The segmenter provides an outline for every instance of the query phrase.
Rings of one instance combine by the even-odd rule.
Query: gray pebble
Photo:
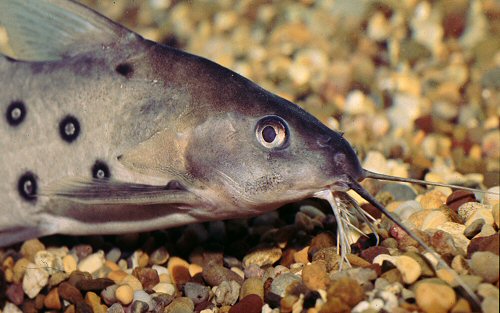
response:
[[[469,239],[470,239],[474,238],[481,230],[485,222],[484,219],[476,219],[478,220],[474,220],[469,226],[468,225],[464,231],[463,235]]]
[[[119,303],[114,303],[114,304],[110,306],[107,310],[107,313],[123,313],[125,312],[123,306]]]
[[[144,313],[148,311],[149,311],[149,305],[145,302],[137,300],[133,302],[131,306],[131,313]]]
[[[394,212],[396,214],[404,221],[408,219],[411,215],[422,210],[424,210],[423,209],[419,202],[418,202],[414,200],[410,200],[404,202],[400,204]]]
[[[224,281],[218,286],[217,286],[214,292],[215,294],[215,299],[218,304],[225,305],[231,305],[235,304],[239,297],[240,291],[240,284],[234,281]]]
[[[412,200],[416,199],[417,193],[414,188],[410,186],[398,183],[389,183],[384,186],[380,191],[381,192],[388,192],[392,195],[393,195],[395,201],[403,201]]]
[[[290,273],[285,273],[276,277],[273,281],[271,285],[271,292],[278,295],[282,297],[285,296],[285,292],[287,287],[294,282],[300,282],[301,278],[298,276],[294,274]]]
[[[120,249],[115,247],[116,248],[112,248],[106,255],[106,259],[111,261],[115,263],[117,263],[121,256],[121,254],[122,254]]]
[[[192,300],[195,305],[204,301],[208,300],[210,292],[210,287],[202,285],[202,284],[191,282],[187,282],[184,286],[184,295]]]
[[[117,300],[115,296],[116,289],[120,286],[116,284],[114,284],[112,285],[107,287],[101,291],[100,295],[104,302],[105,303],[108,305],[110,305],[117,302]]]

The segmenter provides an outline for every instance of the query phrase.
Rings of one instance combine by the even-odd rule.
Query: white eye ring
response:
[[[288,128],[284,120],[277,116],[267,116],[258,121],[255,131],[257,139],[261,145],[269,149],[283,148],[287,145],[288,141],[289,133]]]

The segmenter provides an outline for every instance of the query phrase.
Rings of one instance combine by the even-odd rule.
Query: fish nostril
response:
[[[322,148],[330,146],[331,140],[332,142],[332,137],[328,136],[323,136],[317,139],[317,144]]]

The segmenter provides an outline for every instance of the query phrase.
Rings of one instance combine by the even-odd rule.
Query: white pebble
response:
[[[16,305],[10,302],[6,302],[6,303],[3,309],[3,313],[23,313],[23,311],[19,309]]]
[[[153,308],[152,297],[147,293],[143,290],[137,290],[135,291],[134,292],[134,301],[140,301],[144,302],[148,304],[149,308]]]
[[[33,263],[29,263],[28,265],[23,279],[22,286],[25,293],[28,297],[32,299],[36,297],[42,289],[46,286],[48,282],[49,274],[44,267],[42,268]]]

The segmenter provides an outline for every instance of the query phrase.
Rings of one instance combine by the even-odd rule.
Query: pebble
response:
[[[275,294],[281,297],[285,296],[286,288],[290,285],[295,282],[301,282],[301,277],[297,275],[290,273],[283,273],[275,278],[272,282],[270,291]]]
[[[254,294],[250,294],[241,299],[240,301],[230,308],[229,313],[259,313],[262,311],[263,301],[260,297]]]
[[[184,286],[184,295],[192,300],[195,305],[208,300],[209,299],[210,291],[210,287],[202,285],[202,284],[191,282],[187,282]]]
[[[29,266],[30,262],[28,259],[23,257],[16,261],[16,262],[13,268],[13,282],[16,283],[21,283],[27,268]]]
[[[344,277],[331,283],[327,290],[327,302],[325,305],[331,306],[338,302],[340,307],[345,306],[348,308],[353,308],[357,304],[364,299],[364,291],[362,287],[354,280],[350,278]]]
[[[215,286],[219,285],[224,281],[229,281],[233,280],[241,284],[243,283],[243,279],[239,275],[232,271],[222,266],[218,265],[210,265],[212,266],[205,267],[202,274],[203,278],[209,286]]]
[[[327,273],[326,269],[326,265],[324,261],[315,261],[305,266],[302,271],[302,279],[304,283],[308,288],[312,290],[325,289],[330,280]]]
[[[24,292],[22,287],[21,284],[12,284],[8,286],[6,291],[5,294],[7,297],[7,299],[16,305],[20,305],[23,303],[24,297]]]
[[[469,263],[472,273],[480,276],[487,282],[494,283],[499,280],[500,266],[500,258],[498,255],[488,251],[480,251],[473,253]]]
[[[481,209],[477,209],[474,213],[472,213],[465,223],[465,226],[468,226],[476,220],[481,219],[483,219],[485,224],[490,225],[494,225],[494,220],[491,209],[487,208],[479,208]]]
[[[46,297],[44,299],[44,304],[45,308],[50,309],[58,310],[62,308],[61,297],[60,299],[59,293],[59,289],[57,288],[52,288],[54,289],[50,290]]]
[[[243,267],[246,268],[251,264],[255,264],[261,267],[267,265],[271,265],[278,261],[282,256],[282,250],[276,246],[272,248],[260,248],[253,251],[247,254],[243,259]]]
[[[240,291],[240,284],[235,281],[231,280],[232,281],[224,281],[218,286],[214,287],[214,291],[215,299],[216,303],[224,305],[233,305],[238,300]]]
[[[447,199],[446,195],[441,192],[440,190],[435,189],[428,192],[421,196],[419,201],[423,209],[426,210],[436,209],[440,207],[444,204],[446,203],[446,199]]]
[[[168,283],[161,282],[154,286],[153,286],[152,290],[158,293],[164,293],[170,295],[174,295],[176,291],[175,285]]]
[[[104,302],[105,303],[108,305],[109,305],[113,304],[117,302],[116,296],[115,296],[117,288],[120,286],[116,284],[114,284],[107,287],[101,291],[100,295]]]
[[[143,290],[143,287],[141,283],[135,276],[131,275],[127,275],[121,280],[121,284],[125,284],[130,286],[134,291],[139,290]]]
[[[475,202],[477,201],[473,192],[464,190],[457,190],[448,196],[446,200],[446,204],[448,207],[456,212],[461,205],[468,202]]]
[[[98,252],[91,254],[87,256],[78,263],[78,270],[84,272],[93,273],[99,270],[105,263],[105,256],[103,251],[98,251]]]
[[[187,282],[191,277],[189,273],[189,263],[182,259],[178,257],[171,257],[168,261],[167,269],[168,269],[171,278],[173,283],[176,284],[181,285]]]
[[[27,259],[31,262],[35,262],[35,254],[46,249],[45,248],[44,244],[37,239],[30,239],[32,240],[28,240],[23,243],[20,249],[20,253]]]
[[[415,293],[416,301],[419,307],[425,312],[448,312],[455,304],[457,300],[456,295],[453,289],[444,283],[437,279],[425,279],[418,282],[415,286]]]
[[[165,308],[164,313],[193,313],[194,307],[192,300],[186,297],[178,297],[180,298],[176,298]]]
[[[415,199],[417,195],[417,193],[414,188],[408,185],[399,183],[389,183],[384,186],[379,192],[389,192],[393,197],[395,202],[396,201],[410,201]]]
[[[66,282],[64,282],[60,284],[58,288],[59,294],[62,299],[67,301],[73,304],[83,301],[83,297],[80,291],[72,285]]]
[[[159,277],[157,271],[151,268],[139,267],[133,269],[132,274],[134,276],[138,279],[145,290],[151,290],[154,286],[160,282]]]
[[[419,263],[411,257],[405,255],[397,256],[392,256],[384,254],[376,256],[372,263],[377,264],[382,265],[384,261],[389,261],[401,272],[402,276],[403,282],[407,284],[411,284],[415,282],[420,276],[422,272],[422,269]]]
[[[262,279],[257,277],[248,277],[243,283],[241,287],[240,294],[240,300],[245,297],[252,294],[259,296],[263,301],[264,297],[264,287]]]
[[[374,246],[370,247],[361,251],[361,257],[368,261],[368,262],[373,263],[374,258],[379,255],[382,254],[389,254],[389,250],[385,247],[381,246]]]
[[[124,305],[127,305],[131,303],[134,297],[134,290],[129,285],[125,284],[118,287],[115,292],[115,297],[118,301]]]
[[[73,255],[67,254],[69,255],[64,256],[62,260],[63,266],[63,270],[67,273],[69,274],[77,270],[77,261]]]
[[[115,247],[114,247],[107,252],[105,257],[107,261],[110,261],[114,263],[118,262],[122,254],[121,250],[119,248]]]
[[[495,206],[493,205],[498,205],[500,202],[500,196],[497,194],[500,194],[500,186],[495,186],[490,188],[487,190],[491,193],[486,193],[484,196],[484,204],[490,205]]]
[[[29,263],[27,266],[26,271],[23,278],[22,287],[25,293],[28,297],[32,299],[36,297],[42,289],[48,284],[49,274],[45,269],[40,267],[33,263]]]
[[[500,311],[500,306],[498,298],[488,297],[482,301],[481,306],[482,312],[487,313],[496,313]]]
[[[497,299],[500,298],[500,293],[499,289],[491,284],[485,283],[481,283],[483,284],[478,285],[477,291],[478,295],[479,295],[484,298],[490,297],[497,298]]]
[[[3,309],[3,313],[23,313],[23,311],[19,309],[16,305],[10,302],[6,302],[4,307]]]
[[[107,313],[125,313],[125,311],[122,305],[118,303],[114,303],[108,308]]]
[[[500,247],[500,235],[498,232],[497,234],[485,237],[478,237],[474,238],[471,240],[467,250],[467,255],[470,257],[474,252],[479,251],[488,251],[494,253],[498,255],[500,252],[499,253]]]
[[[95,313],[106,313],[107,309],[107,307],[101,304],[101,299],[96,293],[92,292],[87,292],[85,296],[85,302],[92,308],[92,312]]]
[[[463,234],[466,238],[471,239],[481,232],[482,226],[486,224],[485,223],[483,219],[477,219],[471,223],[464,229]]]
[[[130,307],[131,313],[143,313],[148,312],[150,308],[148,304],[145,302],[139,300],[135,300]]]
[[[153,308],[153,304],[151,295],[146,292],[147,291],[141,290],[136,290],[138,291],[134,291],[133,301],[140,301],[147,304],[149,308]]]

